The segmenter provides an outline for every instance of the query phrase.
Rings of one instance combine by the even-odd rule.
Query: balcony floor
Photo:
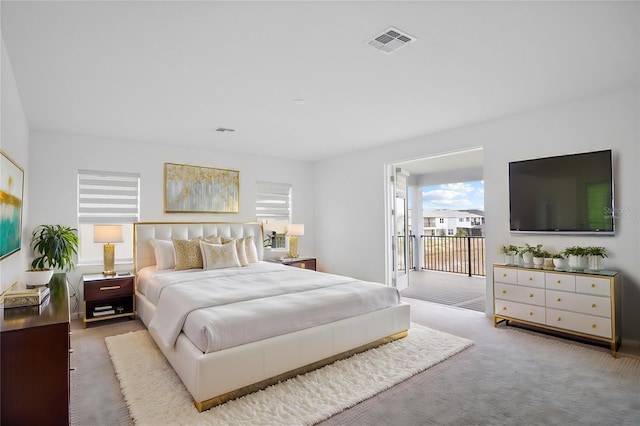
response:
[[[401,291],[402,296],[423,300],[444,305],[457,307],[481,312],[485,312],[486,304],[486,278],[479,276],[470,277],[466,275],[462,274],[424,270],[419,271],[411,271],[409,277],[409,287]]]

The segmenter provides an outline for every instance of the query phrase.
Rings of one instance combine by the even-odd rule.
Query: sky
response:
[[[442,209],[462,210],[473,209],[484,210],[484,181],[454,183],[432,186],[423,187],[423,205],[425,210]]]

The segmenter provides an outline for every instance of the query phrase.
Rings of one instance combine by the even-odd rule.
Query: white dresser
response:
[[[581,272],[570,272],[529,268],[506,265],[494,265],[494,326],[503,321],[513,321],[586,338],[609,343],[614,358],[620,342],[621,311],[620,306],[621,282],[621,274],[615,271]]]

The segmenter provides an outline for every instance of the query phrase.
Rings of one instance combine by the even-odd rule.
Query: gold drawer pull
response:
[[[305,269],[306,268],[306,264],[305,263],[301,263],[300,266],[301,269]]]
[[[502,290],[502,293],[505,294],[508,292],[506,290]]]
[[[594,304],[596,303],[592,304],[592,308],[596,308],[596,304]]]
[[[561,298],[559,296],[557,299],[557,302],[561,302]]]
[[[557,321],[561,321],[561,317],[559,317],[558,316]]]
[[[529,315],[531,316],[535,313],[532,312],[530,312]]]
[[[597,328],[596,324],[592,324],[592,328],[595,328],[593,329]]]
[[[503,277],[507,277],[507,274],[505,273],[503,273]]]
[[[596,286],[595,283],[592,283],[591,286],[593,288],[597,287]]]
[[[104,287],[100,287],[100,291],[108,290],[112,290],[119,289],[122,287],[118,285],[119,286],[112,286]]]
[[[529,277],[529,281],[532,281],[533,279],[533,277]]]
[[[507,310],[507,309],[506,305],[505,308],[504,306],[502,310]]]
[[[561,282],[561,280],[557,280],[557,284],[560,284]]]
[[[532,298],[535,296],[533,294],[529,294],[529,297]]]

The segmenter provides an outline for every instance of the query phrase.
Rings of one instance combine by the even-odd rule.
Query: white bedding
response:
[[[181,331],[202,351],[207,353],[311,327],[397,305],[401,301],[397,289],[374,283],[361,281],[350,278],[285,266],[269,262],[259,262],[245,267],[214,270],[161,271],[146,267],[138,275],[137,288],[157,307],[149,326],[166,347],[172,347]]]

